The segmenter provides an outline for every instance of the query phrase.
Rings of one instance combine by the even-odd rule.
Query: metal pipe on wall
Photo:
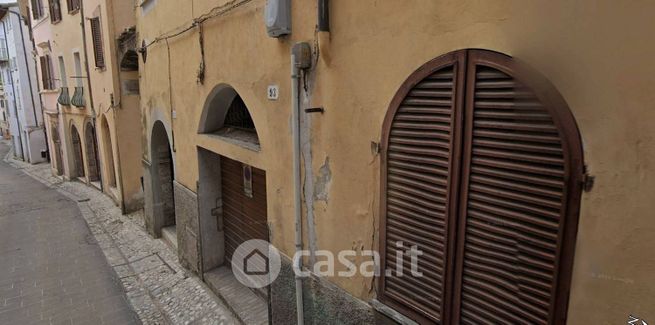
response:
[[[301,153],[300,142],[300,126],[299,115],[300,117],[299,96],[300,68],[296,61],[296,56],[292,51],[291,60],[291,77],[292,123],[293,161],[294,195],[295,234],[295,248],[297,253],[303,249],[302,238],[302,229],[301,184],[300,157]],[[295,274],[296,307],[297,311],[297,324],[302,325],[304,322],[302,279],[299,274]],[[297,270],[302,270],[302,256],[297,259]]]
[[[317,25],[319,33],[320,32],[328,32],[330,31],[329,10],[329,0],[318,0],[318,21]]]

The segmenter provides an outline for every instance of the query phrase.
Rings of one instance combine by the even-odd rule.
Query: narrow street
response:
[[[117,275],[107,261],[81,214],[77,204],[56,191],[40,183],[29,176],[0,160],[0,324],[140,324],[139,320],[129,303]],[[0,157],[4,157],[10,149],[0,141]]]

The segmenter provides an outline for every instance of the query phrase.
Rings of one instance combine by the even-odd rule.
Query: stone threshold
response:
[[[221,266],[204,273],[204,279],[209,288],[216,294],[239,319],[244,324],[254,324],[256,325],[269,323],[268,319],[269,315],[268,310],[268,304],[266,300],[249,288],[239,282],[228,267]]]
[[[177,229],[176,225],[172,225],[174,226],[163,227],[161,231],[162,231],[162,239],[176,252],[178,251],[177,232],[176,228]]]

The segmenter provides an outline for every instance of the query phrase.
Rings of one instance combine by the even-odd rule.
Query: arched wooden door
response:
[[[100,181],[101,174],[98,156],[97,141],[95,129],[91,122],[87,122],[85,129],[85,140],[87,157],[87,161],[89,173],[89,181],[93,182]]]
[[[81,140],[77,128],[73,125],[71,125],[71,140],[72,144],[73,156],[75,170],[72,176],[77,177],[84,177],[85,175],[84,163],[82,147]]]
[[[507,56],[495,52],[479,50],[462,50],[439,57],[420,68],[405,82],[393,100],[385,122],[383,134],[381,248],[384,269],[396,270],[399,264],[406,270],[402,276],[382,274],[379,280],[380,299],[421,323],[470,324],[526,323],[539,324],[564,324],[565,320],[577,225],[583,168],[581,141],[575,121],[563,99],[547,81]],[[396,259],[415,245],[421,253],[418,258],[418,273],[409,273],[410,261]]]

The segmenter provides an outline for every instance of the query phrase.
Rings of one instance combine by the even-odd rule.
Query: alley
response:
[[[0,324],[136,324],[140,323],[127,300],[122,287],[115,273],[106,260],[84,220],[76,203],[0,160],[0,262]],[[10,148],[0,142],[0,157],[4,157]]]

